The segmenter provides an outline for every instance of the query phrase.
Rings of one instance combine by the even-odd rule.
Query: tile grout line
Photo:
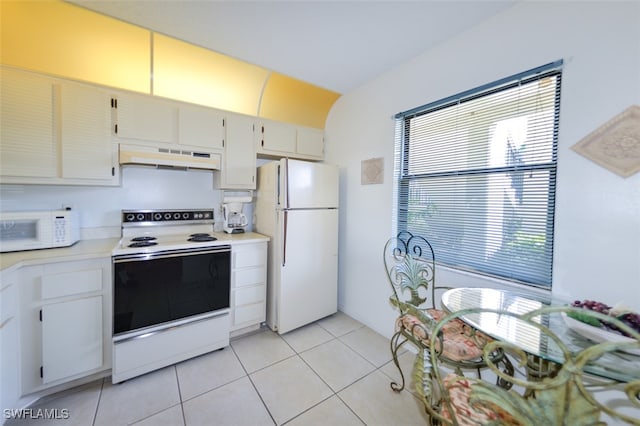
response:
[[[245,373],[247,378],[250,382],[254,390],[258,396],[260,400],[272,421],[274,425],[278,425],[273,415],[267,406],[262,396],[258,390],[250,375],[246,369],[232,345],[230,344],[229,346],[232,350],[234,355],[240,364],[242,368]],[[239,378],[235,380],[240,380]]]
[[[97,420],[97,416],[99,407],[101,400],[104,387],[104,383],[106,379],[106,378],[103,377],[101,382],[100,391],[98,397],[98,399],[94,413],[92,425],[95,426]]]
[[[287,340],[280,336],[283,341],[293,350],[299,359],[331,390],[332,394],[296,415],[282,424],[285,425],[313,409],[335,396],[344,404],[347,408],[362,424],[366,425],[366,422],[342,399],[338,393],[368,376],[380,368],[367,359],[361,354],[340,339],[342,337],[365,327],[363,325],[340,335],[335,334],[321,325],[317,322],[313,323],[316,324],[332,336],[332,338],[326,341],[306,349],[299,353]],[[345,345],[348,349],[352,351],[374,367],[374,369],[370,372],[343,387],[336,392],[305,359],[301,355],[302,352],[306,352],[333,341],[337,341]]]
[[[178,389],[178,393],[181,411],[182,414],[183,426],[186,426],[186,418],[184,410],[184,406],[183,402],[181,389],[180,386],[180,382],[177,370],[177,364],[173,365],[176,378],[177,387]]]

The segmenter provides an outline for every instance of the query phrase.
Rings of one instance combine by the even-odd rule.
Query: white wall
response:
[[[122,170],[121,186],[117,187],[52,186],[38,185],[0,185],[1,211],[21,210],[58,209],[63,206],[71,206],[80,212],[81,227],[85,229],[83,236],[92,235],[87,229],[98,228],[105,228],[112,233],[120,234],[121,209],[167,209],[216,208],[216,220],[221,219],[219,208],[221,200],[221,191],[213,187],[213,174],[209,171],[191,171],[159,169],[141,166],[124,166]],[[251,217],[251,205],[245,211]]]
[[[386,281],[382,261],[382,246],[392,233],[392,198],[393,184],[394,114],[523,71],[564,58],[559,143],[553,286],[553,294],[573,298],[591,298],[611,303],[622,301],[640,311],[640,173],[624,179],[573,152],[570,147],[613,116],[633,104],[640,104],[640,2],[522,2],[480,25],[392,70],[339,99],[330,112],[326,125],[327,161],[341,167],[341,190],[339,300],[341,309],[383,334],[391,336],[395,314],[387,302],[391,289]],[[384,157],[384,183],[380,185],[360,185],[360,161],[375,157]],[[457,273],[440,268],[437,273],[439,285],[467,286],[472,285],[496,286],[496,282]]]

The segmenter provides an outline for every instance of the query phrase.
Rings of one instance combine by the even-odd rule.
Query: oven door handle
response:
[[[177,257],[181,257],[193,255],[230,252],[232,248],[228,245],[222,245],[220,246],[202,248],[192,248],[171,250],[148,253],[141,253],[117,255],[112,258],[114,263],[118,263],[136,261],[143,261],[155,259],[159,259]]]

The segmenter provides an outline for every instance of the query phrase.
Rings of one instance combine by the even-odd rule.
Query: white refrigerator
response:
[[[266,322],[271,329],[282,334],[337,312],[337,269],[338,235],[339,173],[338,166],[287,159],[268,163],[258,168],[255,214],[255,231],[270,237],[268,255],[267,311]]]

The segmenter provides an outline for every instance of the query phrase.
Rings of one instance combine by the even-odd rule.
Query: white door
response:
[[[284,266],[281,267],[281,277],[278,290],[278,332],[284,333],[337,312],[337,265],[338,243],[338,209],[331,210],[302,210],[281,212],[283,228],[286,221],[286,233],[283,237],[281,259]]]
[[[103,364],[102,296],[95,296],[80,299],[46,305],[42,306],[42,351],[43,383],[48,383],[98,368]]]
[[[287,178],[288,186],[282,193],[285,198],[281,204],[287,208],[315,208],[338,207],[339,199],[339,174],[338,167],[334,165],[324,164],[293,160],[282,160]]]
[[[187,105],[179,107],[178,114],[178,140],[180,144],[185,145],[202,147],[212,149],[223,149],[224,141],[224,117],[221,113],[214,109]]]
[[[111,119],[110,94],[87,86],[64,84],[61,89],[61,122],[62,162],[62,177],[67,178],[96,179],[107,179],[116,178],[114,169],[117,165],[113,158],[114,148],[111,139]]]
[[[177,122],[178,116],[175,104],[148,96],[138,95],[120,94],[117,98],[117,134],[120,138],[135,139],[150,142],[156,142],[175,143],[177,140]]]

